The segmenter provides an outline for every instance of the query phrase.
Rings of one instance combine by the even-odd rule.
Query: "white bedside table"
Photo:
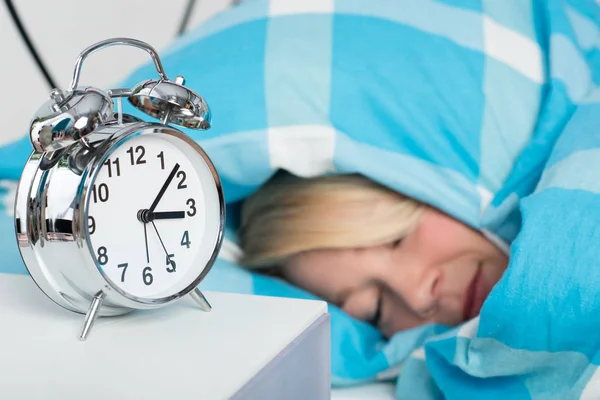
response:
[[[0,274],[0,399],[209,399],[325,399],[330,397],[330,329],[326,303],[300,300],[218,293],[205,293],[214,310],[208,313],[201,312],[187,299],[159,310],[136,312],[127,316],[98,319],[86,342],[78,341],[78,335],[83,316],[64,310],[45,297],[29,276]]]

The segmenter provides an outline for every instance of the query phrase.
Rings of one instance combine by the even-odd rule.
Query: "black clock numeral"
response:
[[[191,217],[195,215],[196,215],[197,210],[195,206],[195,200],[192,198],[191,198],[186,201],[186,206],[187,204],[190,208],[191,209],[187,211],[187,215]]]
[[[106,247],[102,246],[100,247],[99,247],[97,251],[98,255],[97,254],[98,261],[101,265],[105,265],[107,264],[109,259],[107,255],[107,251]]]
[[[95,184],[92,188],[93,203],[97,203],[99,199],[99,202],[104,202],[108,201],[109,197],[109,189],[107,185],[108,184],[102,183],[97,187]]]
[[[128,263],[118,264],[118,268],[123,268],[121,275],[121,282],[124,282],[125,276],[126,271],[128,266]]]
[[[176,264],[174,258],[174,254],[168,254],[166,257],[166,265],[170,267],[165,268],[167,272],[172,273],[176,271]]]
[[[163,169],[164,171],[165,167],[164,153],[162,150],[157,156],[157,158],[160,158],[161,164],[161,169]]]
[[[185,246],[188,248],[189,248],[191,243],[189,239],[189,234],[187,230],[186,230],[183,235],[183,236],[181,240],[181,246]]]
[[[139,154],[136,160],[134,157],[134,147],[130,147],[127,151],[128,154],[129,152],[131,165],[141,164],[145,164],[147,160],[144,160],[145,152],[145,147],[140,145],[135,148],[135,152],[136,154],[140,153]]]
[[[153,282],[153,276],[151,273],[152,269],[149,267],[145,267],[142,272],[142,276],[144,284],[148,286],[152,284]]]
[[[109,159],[106,160],[103,165],[106,165],[108,169],[108,175],[110,179],[113,175],[112,170],[112,165],[114,164],[116,171],[116,176],[120,176],[121,175],[120,168],[120,163],[119,158],[116,158],[116,159],[112,161]]]
[[[96,225],[94,217],[90,216],[88,218],[88,231],[90,235],[94,234],[96,229]]]
[[[177,188],[180,189],[184,189],[188,187],[186,186],[188,185],[184,184],[186,179],[186,174],[184,171],[180,170],[177,174],[177,178],[181,178],[181,180],[178,185]]]

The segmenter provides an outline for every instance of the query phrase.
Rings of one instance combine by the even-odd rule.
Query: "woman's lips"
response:
[[[476,272],[469,286],[465,295],[465,300],[463,306],[463,321],[470,320],[478,315],[485,299],[482,275],[482,265],[479,264]]]

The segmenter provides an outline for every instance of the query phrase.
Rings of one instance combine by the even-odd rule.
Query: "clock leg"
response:
[[[103,301],[105,294],[101,291],[94,296],[84,320],[84,321],[79,338],[81,341],[86,340],[87,336],[95,321],[98,316],[99,311]]]
[[[203,294],[198,288],[195,288],[190,294],[190,295],[198,305],[199,305],[202,310],[206,312],[211,311],[212,307]]]

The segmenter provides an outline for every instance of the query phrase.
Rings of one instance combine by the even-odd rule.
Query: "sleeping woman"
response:
[[[598,48],[600,9],[595,1],[355,1],[254,0],[242,2],[182,37],[161,56],[165,69],[181,75],[210,103],[214,122],[210,132],[189,132],[213,160],[221,178],[228,208],[228,249],[239,239],[243,258],[221,256],[202,285],[209,290],[328,300],[331,325],[331,374],[333,386],[361,384],[395,376],[398,399],[481,398],[600,398],[600,389],[582,396],[585,384],[598,381],[600,346],[599,249],[600,203],[598,177],[600,155],[600,60]],[[150,63],[133,73],[121,87],[130,87],[156,72]],[[6,146],[1,159],[9,159],[13,148]]]
[[[507,255],[481,233],[440,211],[389,189],[359,175],[339,175],[310,178],[299,178],[282,170],[243,203],[240,231],[240,240],[244,256],[242,264],[283,278],[339,307],[354,318],[372,323],[386,336],[430,322],[446,325],[456,325],[477,316],[485,299],[508,265]]]

